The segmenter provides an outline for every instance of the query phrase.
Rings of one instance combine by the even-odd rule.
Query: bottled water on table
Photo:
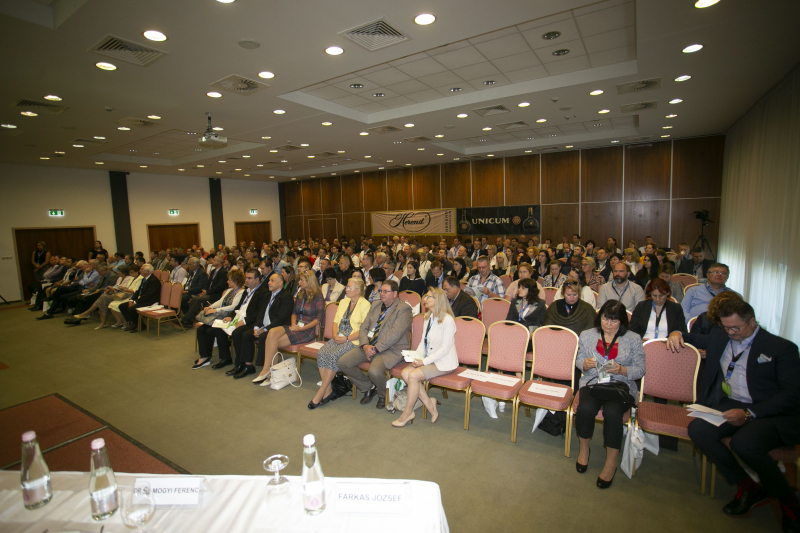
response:
[[[118,508],[118,499],[116,479],[113,471],[110,466],[104,439],[100,438],[93,440],[91,444],[91,471],[89,487],[92,519],[97,521],[106,519],[113,515]]]
[[[24,507],[30,510],[39,508],[47,504],[52,499],[52,489],[49,469],[43,457],[34,431],[28,431],[22,435],[22,453],[21,484]]]
[[[304,508],[306,513],[310,515],[317,515],[324,511],[326,505],[324,487],[324,478],[317,452],[314,435],[309,434],[303,437],[303,442],[304,448],[303,455],[302,478]]]

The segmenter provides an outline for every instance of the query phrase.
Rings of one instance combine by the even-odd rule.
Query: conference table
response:
[[[157,507],[145,530],[152,532],[334,532],[349,533],[357,531],[448,533],[449,529],[442,503],[439,487],[436,483],[410,480],[387,480],[356,478],[325,478],[327,507],[320,515],[308,516],[303,508],[301,479],[297,476],[285,476],[290,482],[290,498],[277,507],[266,502],[266,487],[270,476],[224,476],[191,476],[203,478],[199,505],[184,507],[179,506]],[[119,510],[107,520],[96,522],[90,517],[89,474],[77,472],[55,472],[51,474],[53,499],[41,509],[27,510],[23,507],[19,472],[0,470],[0,530],[4,533],[56,533],[63,532],[100,533],[129,533],[136,530],[123,524]],[[378,486],[382,483],[395,488],[403,486],[407,496],[397,513],[361,513],[336,502],[337,487],[361,486],[353,482]],[[162,478],[187,477],[116,473],[118,487],[132,487],[137,478]]]

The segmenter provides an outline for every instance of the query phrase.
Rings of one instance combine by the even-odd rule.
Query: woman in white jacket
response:
[[[445,292],[439,288],[430,288],[423,297],[424,305],[427,310],[423,324],[423,335],[416,349],[415,360],[402,371],[402,378],[408,386],[407,403],[402,415],[391,424],[396,427],[402,427],[413,422],[415,417],[414,406],[418,397],[431,413],[432,424],[438,419],[437,400],[429,397],[420,382],[449,373],[458,368],[458,359],[455,346],[456,323]]]

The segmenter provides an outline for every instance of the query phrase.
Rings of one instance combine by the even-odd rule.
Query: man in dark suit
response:
[[[191,327],[194,322],[194,318],[201,309],[207,303],[213,303],[219,300],[227,287],[227,273],[222,267],[222,262],[220,258],[215,257],[211,260],[213,268],[211,274],[207,276],[206,286],[202,291],[189,301],[188,308],[185,312],[181,320],[184,326]],[[202,271],[201,267],[198,271]]]
[[[251,269],[245,273],[245,283],[247,290],[234,310],[233,317],[222,319],[225,321],[236,320],[236,326],[231,335],[231,343],[237,354],[242,352],[242,341],[244,333],[254,325],[258,318],[258,310],[264,295],[270,294],[266,279],[259,270]],[[219,369],[229,365],[234,361],[222,358],[217,364],[213,365],[211,369]],[[235,365],[227,374],[232,376],[238,372]]]
[[[237,348],[235,373],[227,372],[228,375],[233,375],[234,379],[240,379],[256,372],[253,360],[255,339],[259,340],[258,354],[256,364],[264,365],[266,337],[272,328],[291,325],[291,317],[293,309],[293,300],[290,294],[283,288],[283,277],[277,273],[272,273],[266,282],[269,292],[264,294],[260,302],[256,317],[256,321],[252,327],[245,327],[241,338],[241,344]]]
[[[447,276],[443,283],[443,289],[447,295],[454,316],[458,317],[462,316],[478,318],[478,310],[477,305],[474,299],[463,291],[461,289],[459,280],[454,276]]]
[[[709,269],[716,262],[709,259],[705,259],[703,248],[696,247],[691,252],[692,260],[685,260],[681,261],[678,267],[677,273],[682,273],[694,275],[698,280],[707,278]]]
[[[442,288],[442,285],[446,277],[444,271],[443,265],[440,261],[436,260],[431,263],[430,269],[427,274],[425,281],[426,287]]]
[[[184,285],[183,295],[181,301],[181,310],[185,316],[188,313],[190,302],[193,298],[201,294],[207,287],[208,276],[199,263],[199,259],[192,257],[187,262],[185,266],[188,273],[187,279]]]
[[[774,460],[769,456],[769,451],[782,447],[800,444],[800,358],[797,345],[771,334],[757,324],[753,308],[746,302],[731,298],[720,304],[718,312],[719,327],[714,327],[708,335],[673,332],[668,341],[672,350],[678,350],[684,340],[707,352],[707,369],[701,385],[697,403],[721,411],[725,422],[718,426],[701,419],[695,419],[688,425],[688,433],[693,442],[715,465],[728,482],[738,484],[739,490],[735,499],[723,507],[724,513],[734,517],[748,516],[753,507],[765,504],[770,497],[779,499],[783,509],[783,531],[800,531],[798,499]],[[759,476],[760,485],[753,480],[736,460],[734,453]],[[730,437],[730,449],[720,441]]]
[[[138,289],[133,294],[129,301],[120,304],[119,311],[125,318],[128,324],[125,330],[134,333],[138,331],[138,316],[137,309],[144,307],[148,307],[158,303],[160,299],[161,289],[161,281],[152,275],[153,270],[152,265],[146,264],[140,268],[143,279]]]

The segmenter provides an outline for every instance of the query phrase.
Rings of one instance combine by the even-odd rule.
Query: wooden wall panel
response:
[[[585,203],[581,204],[581,242],[585,243],[590,239],[594,241],[597,247],[603,247],[609,237],[614,237],[618,242],[622,233],[622,202],[605,202],[601,203]]]
[[[700,234],[701,228],[700,220],[696,219],[693,211],[710,210],[709,219],[715,222],[705,227],[705,235],[717,257],[718,251],[719,221],[721,202],[720,198],[704,198],[700,199],[689,199],[673,200],[672,208],[671,245],[676,251],[681,241],[693,246]],[[707,253],[707,258],[712,258]]]
[[[386,181],[388,192],[388,210],[412,210],[412,191],[411,168],[389,170],[386,173]]]
[[[302,215],[302,203],[301,182],[286,182],[283,184],[284,188],[285,213],[287,217]]]
[[[443,208],[454,207],[468,207],[472,206],[471,200],[470,165],[469,161],[456,163],[443,164],[441,168],[441,179],[442,197],[441,202]]]
[[[326,214],[323,223],[324,238],[327,239],[329,244],[333,242],[333,240],[340,237],[343,233],[343,215],[339,213],[340,214]]]
[[[293,240],[299,240],[304,238],[303,223],[303,216],[286,216],[286,238]]]
[[[427,166],[413,168],[413,209],[435,209],[440,207],[440,165],[431,165]]]
[[[542,154],[541,172],[542,188],[542,204],[563,203],[577,203],[579,199],[579,151],[573,151]]]
[[[625,146],[625,201],[664,199],[669,198],[671,141]]]
[[[363,233],[365,233],[364,222],[364,213],[347,213],[343,215],[343,234],[347,236],[350,240],[354,239],[358,240],[359,236]]]
[[[186,224],[177,224],[147,225],[149,246],[147,250],[162,250],[168,247],[180,247],[189,248],[195,244],[200,245],[199,223],[188,223]],[[109,249],[109,253],[112,253]]]
[[[666,244],[668,240],[669,218],[669,200],[658,200],[654,201],[637,201],[625,202],[624,211],[624,242],[618,239],[619,248],[624,249],[625,244],[631,240],[636,241],[638,246],[642,245],[646,236],[650,235],[659,246]]]
[[[341,177],[342,195],[342,212],[347,213],[364,212],[362,182],[362,178],[361,174],[352,174]]]
[[[312,179],[301,182],[303,199],[303,216],[314,215],[322,214],[320,181],[319,179]]]
[[[270,243],[272,240],[272,234],[271,221],[259,221],[255,222],[235,222],[236,243],[243,241],[249,243],[254,240],[259,250],[263,243]]]
[[[321,187],[321,192],[322,212],[326,214],[331,213],[342,213],[342,199],[341,180],[339,176],[333,176],[331,177],[320,179]]]
[[[515,157],[505,158],[505,205],[540,204],[540,194],[539,155],[526,155]]]
[[[503,160],[499,158],[472,162],[472,206],[495,206],[504,205],[504,199]]]
[[[375,171],[373,172],[367,172],[362,174],[364,191],[364,210],[368,213],[374,211],[383,211],[387,210],[386,184],[386,171]]]
[[[611,202],[620,201],[622,197],[623,148],[618,146],[611,147],[581,150],[581,202]]]
[[[573,204],[549,205],[542,205],[542,231],[541,239],[550,238],[553,245],[556,245],[561,242],[561,238],[565,236],[570,237],[578,229],[579,208],[579,204]]]
[[[314,239],[321,239],[324,234],[323,225],[324,221],[320,215],[316,215],[314,216],[304,216],[304,225],[305,237],[307,240]]]
[[[673,151],[673,198],[721,197],[724,143],[725,139],[724,135],[675,140]]]

